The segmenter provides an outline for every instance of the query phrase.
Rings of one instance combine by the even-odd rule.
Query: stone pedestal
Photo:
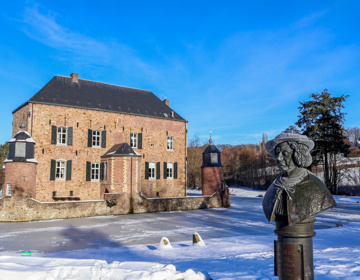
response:
[[[275,275],[284,280],[314,280],[313,246],[312,237],[315,236],[314,227],[315,217],[310,217],[310,218],[289,227],[286,220],[277,219],[276,224],[276,229],[274,232],[278,237],[278,241],[275,241],[275,246],[274,250],[275,254]]]

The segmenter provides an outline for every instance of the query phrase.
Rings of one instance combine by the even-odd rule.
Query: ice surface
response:
[[[230,188],[232,206],[227,209],[213,209],[101,217],[22,223],[0,223],[0,279],[29,279],[33,280],[52,279],[95,279],[143,279],[162,280],[185,279],[189,280],[206,279],[279,279],[273,275],[273,242],[276,236],[273,232],[275,225],[268,223],[263,214],[261,204],[263,191],[240,188]],[[315,224],[314,251],[315,279],[360,279],[360,197],[347,197],[335,196],[338,207],[318,215]],[[192,246],[192,235],[195,231],[200,234],[207,247]],[[159,250],[159,240],[165,236],[171,240],[172,250]],[[21,257],[22,250],[31,250],[32,257]]]

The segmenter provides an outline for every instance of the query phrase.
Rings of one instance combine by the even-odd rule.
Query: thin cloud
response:
[[[56,22],[57,15],[47,10],[46,14],[39,11],[39,6],[25,7],[23,22],[25,23],[23,30],[27,36],[44,44],[54,48],[64,48],[70,51],[79,53],[84,51],[92,53],[90,54],[103,53],[108,49],[105,45],[85,35],[70,30]]]
[[[115,38],[105,38],[97,39],[80,32],[68,28],[58,22],[59,15],[38,5],[24,8],[22,31],[30,38],[52,48],[56,49],[59,53],[56,59],[63,60],[69,60],[73,64],[78,65],[80,69],[86,65],[91,65],[105,67],[119,71],[125,72],[130,75],[138,76],[140,72],[144,79],[154,80],[160,76],[157,70],[136,54],[136,50],[125,44],[117,42]]]

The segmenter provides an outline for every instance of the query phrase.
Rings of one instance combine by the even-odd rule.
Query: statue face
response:
[[[293,158],[294,151],[289,145],[287,142],[283,142],[277,146],[275,152],[278,165],[283,171],[288,172],[292,170],[296,167],[294,163]]]

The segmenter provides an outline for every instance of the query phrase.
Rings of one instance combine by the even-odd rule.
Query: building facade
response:
[[[149,91],[123,87],[80,79],[74,72],[70,77],[55,76],[36,94],[13,112],[13,136],[17,133],[22,122],[34,141],[34,157],[37,161],[36,184],[33,198],[39,201],[48,202],[63,200],[95,200],[104,199],[104,193],[140,193],[146,197],[177,197],[186,195],[186,177],[187,121],[170,108],[168,100],[162,101]]]

